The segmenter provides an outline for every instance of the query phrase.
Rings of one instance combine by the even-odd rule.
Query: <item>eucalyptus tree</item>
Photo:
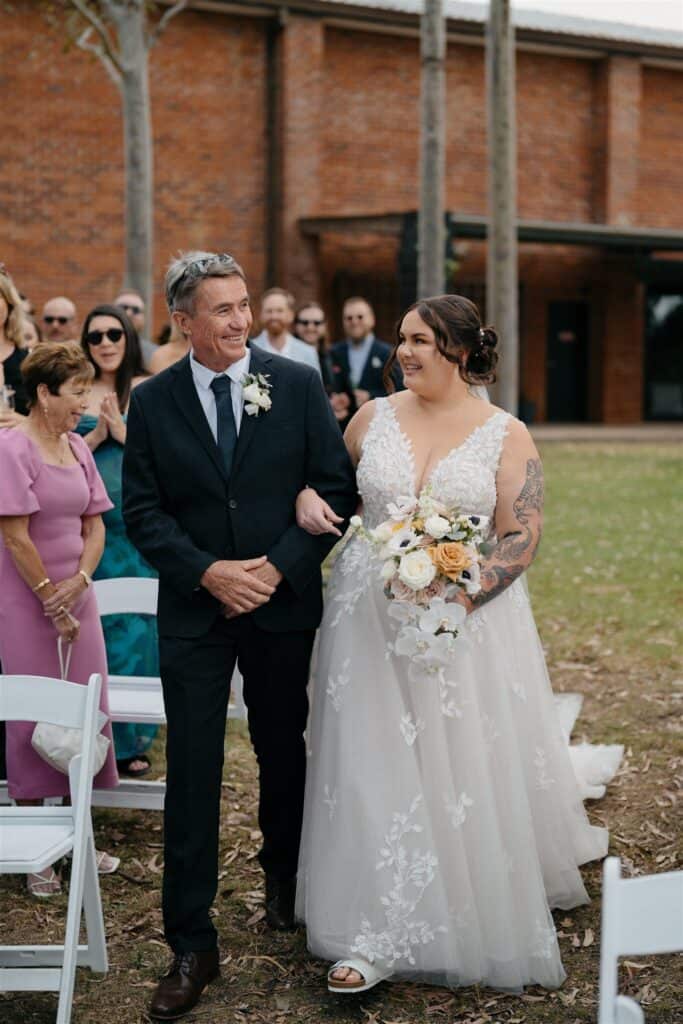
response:
[[[487,27],[486,56],[488,147],[487,319],[494,324],[501,338],[501,362],[496,394],[497,403],[517,416],[519,400],[518,280],[517,219],[515,60],[514,28],[511,23],[511,0],[491,0]]]
[[[180,0],[170,5],[159,15],[156,4],[143,0],[62,0],[61,7],[67,10],[67,31],[78,47],[96,56],[117,88],[121,99],[124,145],[125,191],[125,260],[124,287],[134,288],[142,295],[147,309],[151,309],[153,273],[153,144],[149,87],[149,54],[171,20],[187,6],[188,0]]]

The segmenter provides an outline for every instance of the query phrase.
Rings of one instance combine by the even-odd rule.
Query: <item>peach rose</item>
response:
[[[470,557],[462,543],[458,542],[448,542],[435,545],[428,549],[431,558],[438,571],[455,582],[463,571],[471,565]]]

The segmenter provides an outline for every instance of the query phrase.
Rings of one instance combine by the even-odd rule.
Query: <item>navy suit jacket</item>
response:
[[[384,367],[392,351],[392,347],[379,339],[374,339],[364,366],[357,388],[369,392],[371,400],[387,394],[383,379]],[[348,376],[350,372],[348,350],[349,342],[344,340],[334,344],[330,351],[332,362],[340,367],[341,371]],[[396,390],[401,390],[403,386],[402,375],[396,363],[391,371]]]
[[[354,472],[318,373],[311,368],[251,346],[250,372],[268,374],[272,408],[253,417],[244,411],[231,472],[227,474],[194,385],[189,356],[136,387],[131,397],[123,465],[123,513],[130,540],[159,574],[158,626],[162,636],[194,637],[206,633],[220,613],[220,603],[200,585],[200,578],[211,563],[221,559],[247,559],[265,554],[285,577],[268,603],[251,613],[260,628],[280,632],[317,628],[322,612],[320,564],[335,542],[333,535],[311,536],[296,525],[295,500],[300,490],[308,483],[346,519],[353,513],[357,499]]]

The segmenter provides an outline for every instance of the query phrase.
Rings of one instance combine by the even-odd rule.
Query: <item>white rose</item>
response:
[[[451,527],[451,525],[447,519],[437,514],[435,514],[427,518],[424,525],[426,532],[431,535],[434,539],[438,540],[444,537],[448,532]]]
[[[411,589],[417,591],[423,589],[431,583],[436,574],[436,568],[428,554],[424,549],[418,549],[403,556],[400,561],[398,573],[400,580]]]
[[[390,580],[394,577],[396,570],[396,564],[394,559],[389,559],[382,564],[380,574],[382,581],[386,582]]]
[[[387,522],[382,522],[370,532],[373,539],[379,542],[384,543],[391,539],[395,531],[394,528],[394,524]]]
[[[351,526],[357,528],[362,527],[362,521],[361,517],[357,515],[353,515],[349,521]]]
[[[261,391],[257,383],[252,383],[243,388],[243,395],[245,402],[251,403],[257,405],[257,406],[261,404]]]
[[[256,404],[258,404],[264,411],[268,411],[271,407],[272,401],[268,394],[264,392],[261,392],[256,400]]]

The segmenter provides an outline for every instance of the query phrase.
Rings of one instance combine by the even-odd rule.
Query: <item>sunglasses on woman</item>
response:
[[[315,326],[317,327],[322,325],[324,323],[324,319],[308,319],[298,318],[297,323],[304,327]]]
[[[110,328],[105,331],[96,330],[89,331],[86,335],[86,341],[88,345],[97,346],[102,342],[105,336],[112,342],[116,343],[120,341],[124,335],[123,328]]]

